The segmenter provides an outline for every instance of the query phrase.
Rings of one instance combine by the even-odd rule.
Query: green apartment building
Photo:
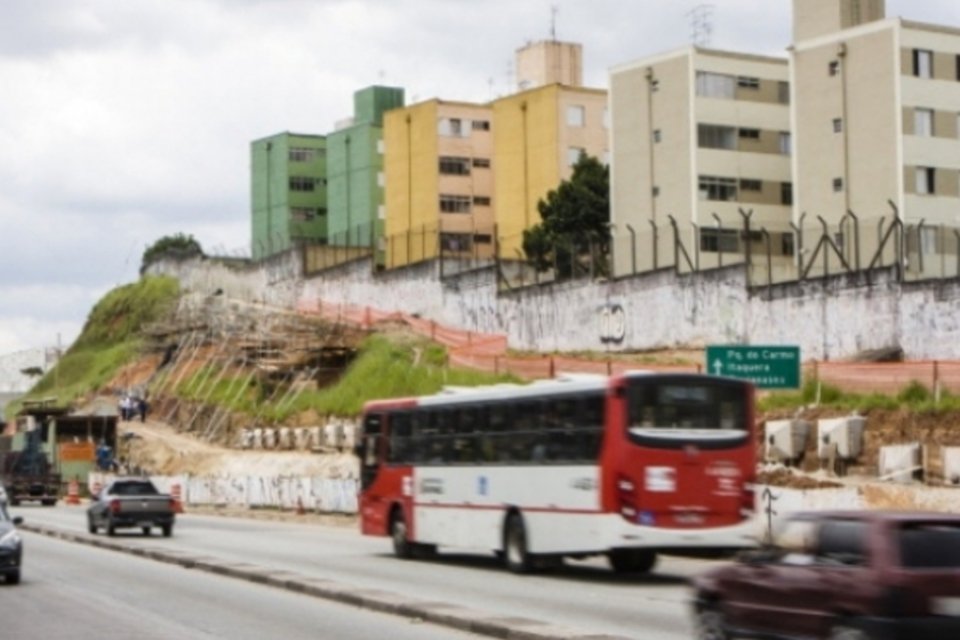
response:
[[[384,233],[383,207],[384,203],[383,166],[383,115],[385,111],[404,106],[404,89],[395,87],[371,86],[354,93],[354,117],[344,122],[337,130],[327,136],[328,213],[326,230],[329,244],[334,246],[371,247]]]
[[[251,142],[251,160],[252,256],[254,260],[260,260],[289,249],[299,240],[323,245],[327,240],[327,140],[322,136],[285,132]]]

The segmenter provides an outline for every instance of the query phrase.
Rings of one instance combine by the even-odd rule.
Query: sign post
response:
[[[706,371],[711,374],[749,380],[761,389],[799,389],[801,380],[800,367],[801,363],[799,347],[778,345],[766,346],[722,345],[711,345],[706,348]]]

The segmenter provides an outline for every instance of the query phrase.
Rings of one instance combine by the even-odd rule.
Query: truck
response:
[[[0,467],[0,480],[6,491],[10,506],[16,506],[25,501],[38,501],[45,506],[54,506],[58,499],[61,487],[61,475],[55,470],[43,448],[43,430],[39,425],[23,433],[24,443],[22,450],[4,452]]]
[[[92,497],[92,501],[87,511],[88,527],[89,534],[96,534],[102,526],[109,537],[115,535],[117,528],[140,528],[144,536],[149,536],[153,527],[159,527],[164,537],[171,537],[175,521],[176,506],[171,495],[160,493],[152,482],[148,478],[120,477],[110,482],[97,494]]]

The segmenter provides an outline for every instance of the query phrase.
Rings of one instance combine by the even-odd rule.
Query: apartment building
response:
[[[728,265],[751,244],[751,249],[764,252],[768,246],[775,262],[788,269],[794,252],[791,220],[793,189],[791,170],[790,93],[788,63],[786,59],[689,47],[614,67],[610,76],[611,130],[611,216],[614,227],[614,274],[623,275],[675,263],[682,270]],[[749,217],[751,233],[745,237],[743,210]],[[684,250],[677,251],[676,236]]]
[[[383,257],[382,266],[389,269],[443,256],[490,258],[494,251],[493,176],[491,166],[493,154],[492,110],[489,106],[434,99],[387,112],[384,116],[385,176],[385,225],[380,247]]]
[[[395,87],[371,86],[354,93],[354,112],[352,117],[339,123],[336,130],[327,136],[327,164],[328,196],[327,233],[329,244],[335,247],[368,247],[385,232],[384,217],[383,114],[390,109],[402,107],[404,103],[404,89]]]
[[[541,222],[537,206],[550,190],[571,177],[573,165],[583,153],[596,157],[605,163],[609,162],[609,139],[606,90],[582,87],[582,50],[579,44],[551,40],[530,44],[517,51],[518,92],[493,101],[494,141],[494,201],[501,259],[516,259],[521,255],[523,231]]]
[[[957,244],[952,228],[960,222],[960,29],[885,18],[883,0],[794,0],[794,44],[791,51],[793,83],[796,98],[793,110],[798,215],[823,217],[848,263],[870,264],[895,217],[903,224],[908,271],[928,275],[955,271]],[[899,249],[889,240],[881,254],[887,262]]]
[[[326,141],[323,136],[285,132],[251,142],[251,252],[253,259],[258,260],[289,249],[298,241],[325,242],[327,230]]]

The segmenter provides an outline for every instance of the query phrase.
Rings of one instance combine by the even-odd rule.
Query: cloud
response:
[[[209,252],[236,253],[249,245],[249,144],[253,140],[282,131],[326,133],[352,112],[352,92],[375,83],[405,87],[408,101],[434,98],[483,102],[513,90],[511,69],[516,48],[551,35],[584,44],[585,83],[605,88],[609,67],[688,44],[690,36],[689,12],[699,1],[543,0],[173,0],[4,0],[0,6],[0,83],[6,89],[0,104],[0,351],[48,345],[57,333],[75,334],[95,299],[114,286],[136,279],[143,249],[160,237],[180,232],[194,235]],[[785,55],[790,38],[790,0],[724,0],[714,2],[712,47]],[[888,0],[888,13],[924,21],[960,25],[960,4],[950,0]]]

